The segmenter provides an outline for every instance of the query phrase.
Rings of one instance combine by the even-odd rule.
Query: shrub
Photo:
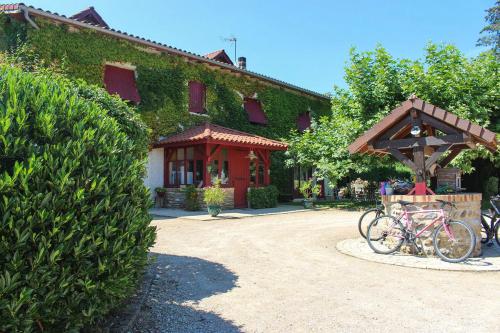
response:
[[[126,104],[96,88],[71,82],[56,76],[24,73],[17,69],[0,66],[0,218],[0,332],[44,330],[51,332],[75,331],[103,316],[132,292],[147,262],[147,251],[154,241],[154,228],[150,227],[148,191],[143,184],[147,151],[147,131]]]
[[[483,191],[484,197],[483,201],[487,201],[492,197],[498,194],[499,184],[499,179],[500,178],[492,176],[494,177],[489,177],[485,183],[484,184],[484,189]]]
[[[250,188],[248,193],[248,197],[250,208],[258,209],[265,208],[269,208],[276,207],[278,202],[279,190],[273,185],[269,185],[271,186],[256,188]]]
[[[304,181],[301,185],[299,189],[299,192],[303,195],[305,199],[310,199],[319,195],[321,191],[321,187],[318,183],[313,185],[313,181],[311,180],[307,180],[309,181]]]
[[[200,209],[198,198],[199,192],[198,194],[197,188],[193,185],[189,185],[184,189],[185,199],[185,209],[189,211],[196,211]]]
[[[207,187],[204,192],[204,202],[208,205],[222,205],[224,202],[225,194],[223,190],[220,186],[220,181],[218,181],[211,187]]]

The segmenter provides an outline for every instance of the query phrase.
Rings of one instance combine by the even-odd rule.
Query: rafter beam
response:
[[[413,161],[411,160],[405,155],[398,150],[396,149],[388,149],[388,152],[398,160],[409,167],[410,168],[414,171],[416,171],[417,167]]]
[[[373,143],[373,149],[389,149],[393,148],[400,149],[404,149],[427,146],[439,146],[451,144],[464,144],[470,141],[470,137],[464,134],[455,134],[451,135],[447,135],[438,137],[434,136],[421,137],[417,138],[412,138],[392,140],[385,140],[377,141]]]
[[[428,170],[429,170],[432,165],[436,163],[436,162],[442,154],[448,150],[452,145],[451,144],[449,145],[444,145],[439,147],[430,157],[426,159],[425,164],[425,169]]]

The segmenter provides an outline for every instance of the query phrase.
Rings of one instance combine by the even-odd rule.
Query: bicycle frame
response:
[[[403,209],[403,211],[397,219],[399,222],[401,219],[406,230],[407,231],[412,228],[413,222],[410,217],[419,214],[438,213],[438,216],[430,223],[417,233],[415,234],[415,238],[419,238],[424,232],[432,227],[439,222],[444,224],[444,229],[447,234],[454,242],[455,238],[449,226],[446,222],[447,217],[444,208],[438,209],[421,210],[413,211],[408,211],[407,209]]]

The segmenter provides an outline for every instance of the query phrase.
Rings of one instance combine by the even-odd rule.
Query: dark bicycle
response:
[[[491,198],[490,203],[492,207],[489,214],[482,214],[481,217],[482,231],[481,229],[482,236],[481,243],[485,244],[489,242],[488,246],[493,246],[493,237],[500,247],[500,195]]]
[[[372,221],[381,216],[385,214],[384,213],[385,208],[382,204],[380,205],[376,205],[376,207],[374,208],[369,209],[362,214],[358,222],[358,229],[361,236],[366,239],[366,234],[368,226],[371,222]]]

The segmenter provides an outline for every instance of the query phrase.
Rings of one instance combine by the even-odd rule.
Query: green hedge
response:
[[[132,292],[147,262],[147,251],[154,241],[154,228],[150,227],[148,190],[143,185],[147,145],[137,144],[147,142],[149,133],[130,107],[100,90],[83,84],[75,84],[52,75],[24,73],[17,69],[0,65],[0,324],[0,332],[31,331],[64,332],[75,331],[103,316]]]
[[[250,188],[248,193],[248,197],[250,208],[258,209],[265,208],[269,208],[276,207],[278,202],[278,198],[279,192],[275,185],[269,185],[271,186],[255,188]]]

